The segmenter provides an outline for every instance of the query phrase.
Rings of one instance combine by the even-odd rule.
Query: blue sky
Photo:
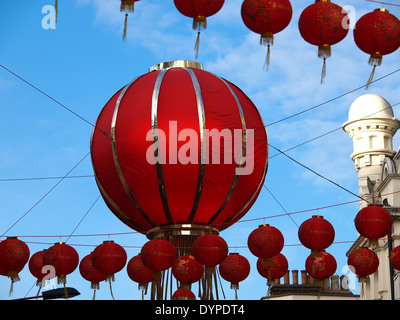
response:
[[[150,66],[165,61],[182,59],[195,61],[194,46],[196,34],[191,28],[192,21],[178,12],[170,0],[142,0],[136,4],[135,13],[129,15],[127,41],[122,41],[124,13],[119,12],[119,0],[59,0],[58,22],[55,30],[42,28],[42,6],[54,4],[53,0],[2,0],[0,4],[0,64],[32,84],[89,122],[94,123],[103,106],[114,93],[137,76],[147,72]],[[125,247],[129,258],[136,256],[147,239],[121,223],[109,210],[101,198],[94,204],[99,195],[88,154],[92,126],[28,85],[4,69],[0,67],[0,111],[2,123],[0,170],[0,234],[14,235],[27,242],[32,254],[62,240],[73,246],[82,258],[105,240],[111,239]],[[268,71],[263,70],[266,48],[259,45],[259,37],[246,28],[240,17],[241,0],[227,0],[221,11],[208,19],[208,27],[201,35],[198,61],[209,71],[218,74],[240,87],[254,101],[266,124],[270,144],[283,151],[340,127],[346,121],[350,105],[360,94],[371,93],[382,95],[393,105],[400,102],[399,73],[395,73],[371,85],[368,90],[362,88],[317,108],[272,125],[267,125],[335,98],[364,85],[371,71],[367,55],[356,47],[351,30],[343,41],[332,47],[332,55],[327,61],[327,74],[324,85],[320,84],[322,60],[317,57],[317,49],[301,38],[297,25],[300,14],[312,1],[300,0],[292,1],[293,15],[290,25],[276,36],[271,51],[271,63]],[[282,252],[289,260],[289,270],[303,270],[309,250],[301,246],[297,236],[298,225],[315,214],[322,215],[331,222],[336,231],[335,243],[326,250],[337,259],[337,275],[347,274],[345,253],[357,236],[353,220],[358,210],[357,198],[300,166],[271,148],[269,167],[263,190],[255,204],[242,220],[220,234],[228,243],[231,252],[237,252],[248,258],[252,269],[250,275],[239,287],[239,299],[260,299],[267,291],[266,281],[256,271],[256,260],[246,247],[248,234],[260,224],[267,223],[280,229],[285,238],[285,246]],[[341,129],[287,152],[291,157],[355,193],[358,192],[356,171],[350,157],[353,142]],[[0,277],[0,300],[36,295],[35,280],[26,266],[20,274],[21,281],[14,284],[13,296],[9,297],[9,279]],[[137,287],[123,269],[112,284],[115,299],[142,299]],[[91,299],[93,291],[77,270],[67,277],[67,284],[78,289],[82,294],[76,299]],[[400,68],[399,50],[388,56],[384,56],[382,65],[376,69],[375,80]],[[356,19],[381,5],[361,0],[334,3],[354,9]],[[107,284],[101,283],[96,299],[112,299]],[[228,282],[223,282],[226,299],[235,299]],[[76,178],[28,180],[24,178],[62,177],[73,169],[69,176]],[[386,6],[388,10],[399,18],[400,7]],[[397,135],[393,141],[396,150],[400,143]],[[394,113],[399,118],[399,106],[395,106]],[[297,212],[308,211],[287,216],[284,212]]]

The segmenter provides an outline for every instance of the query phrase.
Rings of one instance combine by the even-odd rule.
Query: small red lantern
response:
[[[180,13],[188,17],[193,18],[193,30],[198,30],[198,34],[195,47],[196,53],[196,60],[198,56],[199,44],[200,31],[207,28],[207,18],[217,13],[222,8],[224,4],[224,0],[174,0],[175,7],[177,8]]]
[[[376,247],[378,244],[378,239],[385,236],[390,232],[392,225],[392,219],[390,214],[387,210],[380,206],[376,205],[370,205],[363,208],[359,211],[354,220],[356,229],[361,235],[369,240],[369,247]]]
[[[348,257],[348,263],[350,270],[358,276],[360,282],[366,282],[367,277],[372,274],[377,270],[379,265],[379,261],[378,257],[375,252],[368,248],[358,248],[350,253]]]
[[[44,265],[50,265],[54,267],[57,278],[59,284],[66,284],[66,276],[74,271],[78,267],[79,263],[79,256],[76,250],[72,247],[63,242],[59,242],[44,251],[43,260]]]
[[[333,227],[330,222],[323,218],[323,216],[315,215],[309,219],[303,222],[300,226],[298,232],[298,236],[301,243],[307,248],[313,251],[319,251],[327,248],[333,243],[335,236],[335,231]]]
[[[134,11],[134,3],[140,0],[121,0],[120,12],[127,12],[125,15],[124,31],[123,36],[123,40],[125,40],[126,36],[127,29],[128,13],[128,12],[133,13]]]
[[[268,69],[270,58],[270,45],[273,45],[274,35],[285,29],[289,24],[291,20],[293,11],[289,0],[244,0],[241,7],[241,13],[242,19],[247,28],[256,33],[260,34],[260,44],[268,46],[266,61],[267,70]]]
[[[222,278],[227,281],[231,282],[231,289],[234,289],[236,298],[237,300],[237,291],[239,288],[239,282],[241,282],[247,278],[250,272],[250,265],[247,259],[243,256],[237,253],[230,253],[227,257],[219,266],[219,271]]]
[[[125,250],[123,247],[111,240],[108,240],[97,246],[91,254],[93,266],[100,272],[105,274],[105,281],[110,282],[115,280],[115,274],[123,269],[126,264],[127,260],[127,255]]]
[[[219,264],[227,257],[228,253],[228,246],[226,242],[223,238],[218,235],[212,234],[207,234],[197,238],[193,244],[192,253],[196,260],[207,267],[214,267]]]
[[[367,83],[367,88],[372,81],[376,67],[381,65],[383,55],[385,55],[395,52],[400,46],[400,20],[389,12],[388,10],[382,8],[366,14],[357,21],[353,32],[354,36],[354,40],[359,49],[368,54],[370,54],[369,63],[373,68],[369,79]]]
[[[257,263],[257,269],[260,275],[268,280],[269,283],[276,279],[280,279],[282,277],[287,273],[288,269],[288,262],[286,258],[283,254],[279,253],[275,256],[271,258],[273,259],[268,259],[258,258]]]
[[[326,74],[326,58],[331,57],[331,46],[343,40],[346,36],[348,32],[348,27],[345,27],[343,22],[348,20],[348,16],[346,11],[338,5],[330,2],[330,0],[316,0],[316,2],[305,9],[300,16],[298,25],[300,33],[304,40],[313,45],[318,46],[318,57],[323,58],[324,59],[321,79],[322,84]]]
[[[185,255],[175,259],[175,261],[172,267],[172,273],[177,280],[181,282],[181,288],[186,287],[190,289],[191,284],[198,281],[202,278],[204,273],[204,269],[203,265],[198,262],[193,255]]]
[[[390,259],[390,263],[393,268],[397,270],[400,270],[400,246],[396,246],[391,252],[389,257]]]
[[[175,248],[172,243],[166,240],[162,239],[154,239],[149,241],[142,247],[141,252],[141,258],[145,266],[150,269],[156,272],[160,272],[168,269],[172,266],[174,262],[176,257],[176,253]]]
[[[145,266],[142,261],[140,254],[137,255],[130,259],[127,265],[127,271],[129,278],[133,281],[138,283],[138,286],[139,290],[142,290],[142,299],[144,299],[144,295],[147,290],[148,284],[152,282],[154,278],[153,277],[153,271]]]
[[[45,285],[43,283],[42,285],[43,278],[47,275],[52,275],[43,269],[44,265],[45,267],[44,263],[43,258],[45,250],[44,250],[36,252],[32,255],[30,259],[28,264],[30,272],[37,280],[36,284],[39,288],[38,292],[39,294],[41,287]]]
[[[161,280],[161,272],[166,270],[170,268],[173,264],[175,260],[176,254],[175,248],[172,243],[166,240],[162,239],[154,239],[145,243],[145,244],[142,248],[140,253],[142,261],[145,266],[153,271],[153,274],[155,290],[152,290],[152,299],[154,299],[156,293],[157,295],[157,299],[161,301],[163,294],[163,290]]]
[[[267,259],[271,258],[279,253],[282,249],[284,245],[284,238],[281,232],[276,228],[267,224],[263,224],[256,229],[251,232],[248,238],[248,246],[251,253],[257,257]]]
[[[0,242],[0,266],[1,274],[11,279],[10,296],[13,289],[13,283],[20,280],[18,273],[24,268],[29,259],[30,253],[29,249],[25,242],[20,240],[15,237],[7,237],[6,239]]]
[[[190,290],[186,288],[180,288],[176,291],[175,291],[172,297],[172,300],[196,300],[196,298],[193,292]]]
[[[330,254],[325,251],[319,251],[321,252],[311,254],[307,257],[305,265],[306,270],[308,274],[320,281],[331,277],[335,272],[337,267],[337,263],[334,257]]]
[[[99,271],[93,266],[91,254],[84,256],[79,265],[79,269],[80,273],[83,278],[91,283],[91,289],[94,289],[93,300],[95,299],[95,295],[96,291],[100,288],[100,284],[99,283],[105,280],[105,274]]]

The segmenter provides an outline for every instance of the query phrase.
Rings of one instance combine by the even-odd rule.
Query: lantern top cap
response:
[[[378,8],[373,11],[377,12],[376,11],[384,12],[388,12],[390,11],[384,8]]]
[[[176,60],[172,61],[162,62],[154,65],[149,68],[149,72],[160,70],[162,70],[172,68],[179,68],[177,67],[184,68],[190,68],[199,69],[203,70],[204,69],[202,64],[194,61],[184,60]]]

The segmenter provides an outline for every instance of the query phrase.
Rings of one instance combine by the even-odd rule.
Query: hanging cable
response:
[[[108,133],[100,129],[92,123],[81,116],[69,108],[40,89],[34,85],[4,66],[0,64],[0,68],[1,67],[8,72],[28,85],[57,104],[66,110],[82,120],[94,128],[100,131],[106,136],[110,137],[112,136]]]

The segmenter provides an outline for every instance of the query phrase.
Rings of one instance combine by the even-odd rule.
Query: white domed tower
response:
[[[353,140],[353,152],[350,157],[354,162],[358,174],[359,188],[359,195],[362,197],[368,197],[375,196],[374,191],[380,183],[383,162],[386,156],[393,157],[395,153],[393,150],[393,137],[400,126],[400,121],[394,117],[393,110],[391,106],[387,100],[380,96],[375,94],[366,94],[357,98],[352,104],[349,111],[348,121],[343,124],[343,128]],[[360,207],[366,206],[366,202],[360,201]]]

